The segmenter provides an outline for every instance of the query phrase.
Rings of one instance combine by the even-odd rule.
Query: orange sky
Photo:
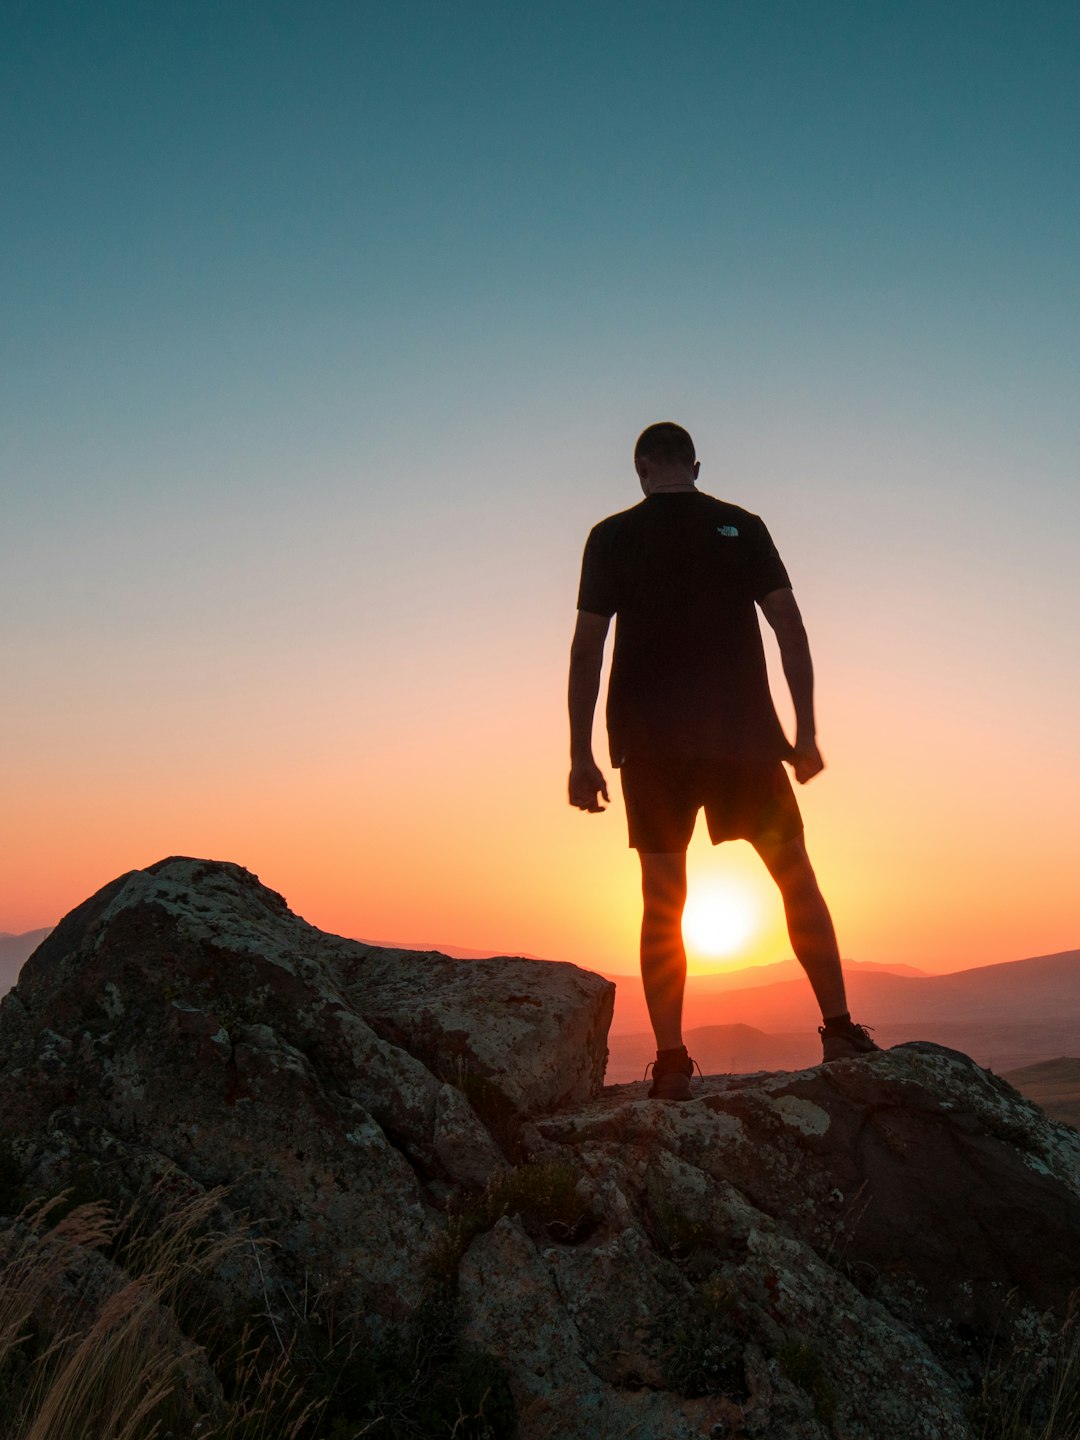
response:
[[[48,924],[115,874],[177,852],[233,859],[254,870],[308,920],[343,934],[524,951],[617,972],[635,969],[639,885],[614,776],[613,807],[602,816],[584,816],[565,805],[565,674],[580,526],[570,521],[559,571],[541,597],[510,584],[511,567],[495,562],[489,579],[504,603],[481,604],[467,591],[413,626],[411,647],[378,656],[378,636],[363,665],[343,666],[350,647],[338,632],[305,647],[302,688],[269,647],[231,675],[223,665],[211,693],[183,694],[195,661],[179,656],[180,676],[147,658],[136,692],[102,646],[96,692],[84,687],[77,712],[60,704],[71,677],[42,669],[15,714],[23,747],[4,775],[9,821],[3,828],[1,929],[18,931]],[[956,662],[965,618],[927,616],[895,599],[850,615],[829,604],[831,587],[811,574],[800,591],[818,664],[820,734],[828,771],[799,792],[810,848],[847,957],[945,970],[1067,949],[1080,943],[1073,877],[1072,808],[1063,803],[1074,773],[1052,721],[1002,680],[984,730],[970,719],[974,699]],[[722,879],[751,897],[755,931],[725,960],[690,952],[692,968],[774,961],[789,954],[779,903],[753,853],[744,844],[711,849],[701,827],[691,847],[691,896]],[[875,634],[892,661],[863,662]],[[811,568],[790,543],[789,564],[796,574]]]

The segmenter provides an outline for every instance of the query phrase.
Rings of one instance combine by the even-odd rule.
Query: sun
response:
[[[743,948],[760,924],[760,917],[754,897],[747,888],[728,882],[711,880],[690,888],[683,916],[683,934],[685,943],[698,954],[709,957],[730,956]]]

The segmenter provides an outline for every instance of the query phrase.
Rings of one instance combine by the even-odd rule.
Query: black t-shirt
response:
[[[790,753],[770,695],[756,602],[774,590],[790,587],[789,577],[763,522],[756,515],[695,490],[652,495],[631,509],[609,517],[593,528],[584,550],[578,609],[618,619],[606,714],[612,763],[617,767],[628,757],[706,756],[774,760]]]

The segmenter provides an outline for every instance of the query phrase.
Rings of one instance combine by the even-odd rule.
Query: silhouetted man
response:
[[[606,713],[611,761],[621,774],[631,847],[639,850],[644,901],[640,953],[643,984],[657,1044],[650,1097],[689,1100],[693,1063],[684,1046],[681,1025],[686,962],[680,925],[686,894],[686,852],[699,809],[704,809],[712,843],[741,838],[752,842],[781,891],[791,941],[821,1008],[824,1059],[833,1061],[879,1048],[850,1018],[834,928],[804,846],[802,817],[782,762],[787,761],[802,784],[824,769],[814,729],[812,664],[806,634],[785,568],[760,517],[697,490],[699,467],[691,437],[681,426],[666,422],[648,427],[637,440],[633,459],[645,500],[593,527],[585,546],[569,680],[571,743],[570,804],[595,814],[609,798],[605,780],[593,757],[591,737],[606,635],[612,615],[618,617]],[[796,715],[796,743],[790,745],[774,712],[756,606],[775,632]]]

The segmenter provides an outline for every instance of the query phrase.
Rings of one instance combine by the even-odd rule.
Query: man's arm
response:
[[[571,770],[569,780],[569,803],[580,809],[599,814],[604,808],[599,802],[599,795],[609,802],[606,781],[595,763],[592,750],[592,731],[605,643],[610,621],[609,617],[579,610],[571,650],[568,697],[571,740]]]
[[[813,668],[807,636],[798,605],[790,587],[771,591],[760,602],[763,613],[776,635],[784,672],[791,694],[796,716],[796,735],[792,758],[795,776],[799,783],[805,783],[823,770],[824,763],[817,746],[813,702]]]

